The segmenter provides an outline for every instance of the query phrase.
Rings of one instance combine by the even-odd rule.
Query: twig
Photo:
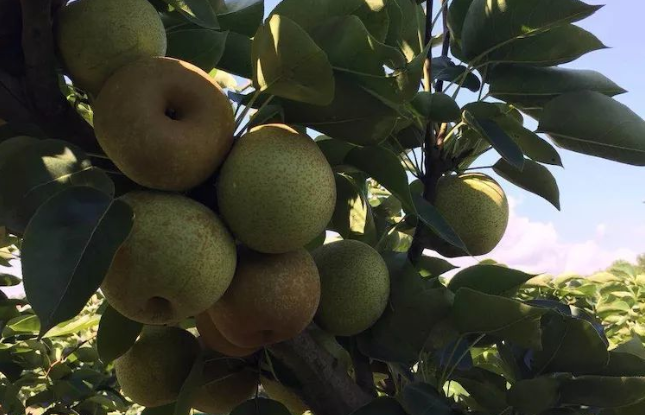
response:
[[[374,383],[374,377],[372,369],[370,365],[370,361],[369,357],[362,354],[357,345],[356,341],[353,337],[351,340],[351,356],[354,369],[356,382],[359,387],[368,394],[374,397],[378,396],[375,384]]]

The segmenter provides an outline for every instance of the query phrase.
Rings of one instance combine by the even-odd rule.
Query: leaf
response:
[[[41,336],[58,323],[72,318],[80,312],[90,297],[99,287],[111,263],[116,251],[129,234],[132,225],[133,213],[129,206],[122,201],[114,200],[104,193],[92,188],[84,187],[74,187],[61,192],[51,198],[39,209],[26,230],[22,248],[22,269],[26,294],[29,301],[41,321]]]
[[[346,156],[355,146],[344,141],[325,136],[319,136],[315,141],[319,148],[323,153],[331,166],[337,166],[343,164]]]
[[[377,240],[375,224],[371,207],[367,199],[367,195],[362,191],[352,178],[345,175],[335,174],[337,194],[337,199],[335,209],[332,218],[330,229],[335,231],[341,235],[344,239],[353,239],[361,241],[373,246],[376,244]]]
[[[560,155],[554,147],[536,134],[521,126],[518,128],[510,128],[505,124],[501,127],[511,136],[521,149],[525,156],[539,163],[562,166],[562,161]]]
[[[575,25],[566,24],[537,35],[518,39],[509,44],[494,51],[488,57],[489,61],[497,63],[517,63],[541,66],[553,66],[570,62],[592,51],[607,48],[598,38],[591,33]]]
[[[291,415],[291,413],[284,405],[277,401],[263,398],[254,398],[256,399],[251,399],[244,402],[231,411],[230,415]]]
[[[541,349],[540,317],[549,310],[530,306],[515,300],[483,293],[467,288],[462,288],[456,292],[452,313],[452,317],[459,331],[464,334],[473,333],[489,334],[529,348]]]
[[[102,191],[107,195],[114,195],[114,186],[111,180],[99,169],[92,167],[88,156],[75,146],[60,140],[42,140],[34,143],[22,151],[20,157],[15,157],[3,164],[0,170],[0,219],[12,230],[22,232],[31,218],[39,207],[52,196],[63,190],[73,186],[90,186]]]
[[[21,334],[31,334],[35,335],[39,333],[40,327],[40,322],[37,316],[32,314],[18,316],[8,321],[4,327],[2,334],[1,336],[5,338]]]
[[[512,385],[507,394],[507,400],[509,405],[521,412],[530,415],[537,415],[541,414],[548,409],[558,406],[559,398],[559,389],[563,380],[561,376],[543,376],[532,379],[521,380]]]
[[[116,359],[124,354],[132,347],[139,335],[143,327],[143,324],[130,320],[108,305],[101,317],[97,337],[97,347],[100,358],[106,364]]]
[[[562,95],[547,104],[541,118],[539,129],[549,134],[557,145],[572,151],[638,166],[645,166],[645,121],[623,104],[597,92],[585,91]]]
[[[340,74],[335,75],[335,93],[331,104],[324,106],[288,101],[283,101],[286,123],[306,126],[336,139],[342,140],[359,145],[375,145],[381,143],[391,134],[400,118],[399,113],[362,88]]]
[[[577,0],[560,0],[554,1],[532,0],[507,0],[501,2],[486,0],[474,0],[469,8],[464,21],[461,42],[463,53],[470,59],[492,52],[515,40],[538,34],[545,30],[582,19],[594,13],[601,6],[591,6]]]
[[[621,94],[626,91],[603,75],[595,71],[560,68],[543,68],[525,65],[497,65],[488,72],[488,80],[490,84],[489,95],[507,102],[512,103],[522,110],[541,110],[547,103],[560,95],[570,92],[589,90],[599,92],[609,96]]]
[[[454,99],[448,95],[443,93],[432,93],[424,91],[420,91],[413,99],[412,104],[414,107],[425,119],[437,122],[448,122],[460,120],[461,115],[461,109]]]
[[[217,68],[250,80],[253,76],[253,69],[251,57],[252,41],[249,37],[233,32],[229,32],[226,38],[226,43],[223,54],[217,64]]]
[[[399,402],[394,398],[387,396],[383,396],[375,399],[351,413],[351,415],[406,415],[406,413]]]
[[[565,316],[551,312],[544,320],[542,330],[542,350],[535,353],[533,366],[541,371],[558,372],[589,373],[600,369],[607,365],[609,358],[605,342],[590,322],[580,319]]]
[[[204,383],[204,375],[203,377],[204,370],[205,358],[204,353],[200,353],[195,360],[190,372],[184,381],[181,388],[175,404],[174,415],[190,415],[194,394]]]
[[[13,275],[5,273],[0,273],[0,286],[15,286],[21,283],[22,281],[21,279]]]
[[[264,16],[264,0],[229,0],[224,2],[223,6],[217,10],[218,14],[217,18],[221,29],[228,30],[247,36],[252,37],[262,23]]]
[[[271,13],[271,16],[278,15],[285,16],[299,25],[305,30],[309,31],[313,28],[321,23],[335,17],[346,16],[356,13],[363,7],[366,2],[365,0],[329,0],[322,2],[318,0],[281,0]]]
[[[199,26],[210,29],[219,29],[216,12],[216,7],[217,1],[205,0],[163,0],[167,3],[171,5],[189,21]]]
[[[431,257],[423,255],[417,260],[416,267],[422,276],[426,277],[428,276],[432,277],[436,277],[441,275],[458,267],[441,258]]]
[[[78,333],[98,325],[100,317],[96,315],[84,315],[84,316],[59,324],[49,331],[47,333],[44,338],[60,337]]]
[[[473,2],[473,0],[453,0],[450,4],[448,11],[448,18],[447,22],[453,39],[459,43],[461,42],[463,26],[469,9]]]
[[[525,160],[523,169],[520,171],[501,158],[493,167],[494,171],[503,178],[523,189],[535,194],[543,198],[552,204],[556,209],[560,210],[560,195],[558,186],[555,179],[550,171],[542,165],[531,160]]]
[[[161,406],[156,407],[146,408],[142,411],[141,415],[174,415],[175,406],[175,402],[169,404]]]
[[[464,87],[476,93],[481,88],[481,83],[479,79],[475,74],[471,72],[466,75],[464,75],[468,70],[466,66],[460,65],[456,65],[450,58],[444,57],[437,57],[432,59],[431,64],[432,78],[433,80],[446,81],[453,83],[460,84]]]
[[[604,408],[615,408],[638,404],[645,401],[645,377],[614,377],[592,376],[582,376],[570,379],[564,381],[560,389],[561,399],[563,403],[575,405],[581,405]]]
[[[257,31],[252,44],[252,59],[254,75],[253,80],[255,88],[260,91],[265,91],[274,95],[306,103],[321,105],[327,105],[331,103],[334,97],[334,75],[330,64],[324,51],[318,47],[307,33],[293,21],[283,16],[274,15]]]
[[[429,384],[420,382],[416,382],[406,385],[402,392],[402,402],[405,409],[411,415],[450,415],[453,413],[449,402],[446,401],[446,398],[437,392],[436,388]]]
[[[437,235],[446,242],[458,248],[465,253],[468,253],[467,248],[462,240],[434,206],[428,202],[420,195],[414,195],[413,198],[416,211],[418,218]]]
[[[195,65],[209,73],[218,63],[224,54],[228,33],[205,28],[185,21],[175,14],[171,14],[164,18],[164,24],[166,25],[167,45],[167,56],[186,61]]]
[[[464,122],[480,133],[507,162],[519,170],[523,168],[525,159],[521,149],[509,135],[493,120],[485,118],[479,118],[468,110],[464,110],[463,115]]]
[[[516,289],[535,276],[521,271],[496,265],[476,265],[464,269],[453,276],[448,283],[448,287],[451,291],[456,292],[461,288],[467,288],[487,294],[496,295],[504,295]]]

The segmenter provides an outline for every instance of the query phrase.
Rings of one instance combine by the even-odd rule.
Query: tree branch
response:
[[[24,89],[27,101],[26,106],[30,108],[34,119],[47,136],[68,141],[91,153],[100,153],[101,151],[92,128],[69,104],[59,88],[59,79],[56,69],[56,62],[52,21],[52,6],[63,5],[60,0],[32,0],[20,0],[22,11],[22,47],[24,56],[25,70]]]
[[[315,342],[307,330],[292,339],[269,347],[270,351],[290,370],[294,373],[303,386],[299,392],[304,401],[316,415],[346,415],[371,401],[372,397],[363,391],[349,376],[343,368],[334,365],[334,357]]]
[[[370,358],[362,353],[359,349],[356,343],[356,340],[352,338],[350,347],[351,351],[350,355],[351,355],[355,375],[356,383],[364,392],[374,397],[378,396],[376,387],[374,383],[374,376],[371,364]]]

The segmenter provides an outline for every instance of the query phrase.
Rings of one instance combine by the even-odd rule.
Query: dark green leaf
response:
[[[115,201],[104,193],[90,187],[74,187],[59,193],[50,199],[39,209],[27,228],[22,248],[22,262],[25,290],[31,305],[41,320],[41,335],[58,323],[70,319],[79,313],[90,297],[99,287],[111,263],[117,249],[129,234],[132,225],[133,213],[129,206],[121,201]]]
[[[277,401],[263,398],[256,398],[254,399],[248,400],[235,408],[229,415],[292,415],[284,405]]]
[[[517,410],[530,415],[536,415],[541,414],[548,409],[558,406],[559,398],[559,389],[563,380],[560,376],[544,376],[532,379],[522,380],[514,384],[508,392],[507,397],[507,402]]]
[[[373,400],[369,403],[354,411],[351,415],[406,415],[405,411],[396,399],[388,396],[383,396]]]
[[[592,376],[582,376],[570,379],[564,381],[560,389],[561,401],[566,404],[583,405],[592,407],[609,408],[623,407],[637,404],[645,401],[645,377],[614,377]]]
[[[195,360],[191,369],[181,388],[180,392],[175,405],[174,415],[190,415],[194,393],[204,384],[204,363],[205,365],[204,353],[200,353]]]
[[[455,323],[460,332],[465,334],[474,333],[489,334],[496,337],[514,342],[519,345],[539,350],[541,346],[541,340],[540,319],[548,310],[537,307],[533,307],[512,299],[486,294],[465,287],[456,292],[452,315]]]
[[[218,8],[218,22],[222,30],[228,30],[251,37],[255,34],[258,28],[262,23],[264,15],[264,0],[231,0],[223,2],[223,7]]]
[[[253,81],[257,90],[264,91],[274,95],[306,103],[321,105],[327,105],[331,103],[334,97],[334,75],[330,64],[324,51],[317,46],[311,38],[299,25],[285,16],[274,15],[257,31],[252,44],[252,59],[254,74]]]
[[[141,415],[174,415],[175,405],[174,401],[173,403],[157,407],[146,408],[142,411]]]
[[[435,80],[445,81],[458,84],[474,92],[478,91],[481,87],[481,83],[478,77],[471,72],[466,74],[467,70],[468,70],[466,66],[454,64],[449,58],[443,57],[438,57],[431,60],[432,79]]]
[[[184,18],[199,26],[210,29],[218,29],[219,25],[217,19],[216,10],[218,1],[214,0],[164,0],[184,16]]]
[[[515,290],[527,281],[535,276],[521,271],[496,265],[476,265],[460,271],[451,278],[448,284],[448,288],[454,292],[464,287],[488,294],[495,295],[503,295]]]
[[[4,273],[0,273],[0,286],[14,286],[19,284],[23,281],[22,280],[14,275]]]
[[[489,55],[488,60],[496,62],[530,64],[540,66],[552,66],[570,62],[592,51],[607,48],[596,36],[575,25],[567,24],[537,35],[518,39],[506,46],[500,48]]]
[[[335,231],[341,235],[344,239],[353,239],[361,241],[373,246],[376,244],[376,230],[371,206],[370,206],[366,195],[354,181],[351,177],[339,174],[335,174],[336,180],[337,197],[336,206],[332,218],[332,226],[330,229]]]
[[[97,347],[101,360],[105,363],[109,363],[127,352],[135,342],[143,327],[141,323],[130,320],[108,305],[101,318],[97,336]]]
[[[416,211],[418,218],[436,234],[443,240],[453,246],[458,248],[465,253],[469,253],[464,243],[454,230],[448,223],[434,206],[428,202],[420,195],[414,195],[413,198]]]
[[[469,9],[473,2],[473,0],[454,0],[450,2],[447,22],[453,39],[459,43],[461,42],[463,26]]]
[[[588,5],[578,0],[560,0],[556,2],[537,0],[507,0],[503,3],[491,3],[487,0],[474,0],[469,8],[464,21],[461,39],[461,47],[465,55],[470,59],[489,53],[515,40],[538,34],[545,30],[582,19],[594,13],[601,6],[594,6]]]
[[[322,136],[315,139],[316,143],[325,156],[331,166],[337,166],[343,164],[346,156],[355,146],[346,142],[325,136]]]
[[[609,362],[605,367],[598,371],[594,371],[592,374],[607,376],[640,376],[645,377],[645,359],[631,354],[618,352],[615,349],[608,352],[609,356]]]
[[[523,127],[517,128],[511,128],[507,125],[503,123],[502,127],[515,141],[527,157],[537,162],[551,165],[562,166],[562,161],[560,156],[556,149],[553,146],[533,132]]]
[[[458,105],[453,98],[446,94],[440,93],[433,93],[421,91],[413,99],[412,104],[415,108],[424,118],[437,122],[449,122],[459,120],[461,115],[461,111]]]
[[[9,228],[16,231],[23,231],[31,218],[39,207],[49,198],[64,189],[74,186],[90,186],[102,191],[107,195],[114,195],[114,185],[105,173],[96,168],[92,167],[88,157],[79,149],[66,142],[57,140],[42,140],[34,143],[22,151],[20,156],[7,161],[0,170],[0,217]]]
[[[450,404],[443,395],[438,393],[436,387],[426,383],[418,382],[408,384],[403,390],[402,395],[402,403],[407,412],[411,415],[449,415],[453,414]]]
[[[432,277],[436,277],[441,275],[449,271],[458,268],[442,258],[430,257],[424,255],[419,258],[416,264],[416,268],[418,269],[422,276],[426,277],[428,276]]]
[[[530,160],[525,160],[523,169],[520,171],[501,158],[494,166],[494,171],[503,178],[523,189],[535,194],[543,198],[552,204],[556,209],[560,210],[560,195],[558,186],[554,177],[548,169],[540,164]]]
[[[35,335],[39,333],[40,329],[40,322],[37,316],[30,314],[22,315],[11,320],[7,322],[3,330],[2,335],[4,338],[16,335],[23,334],[31,334]]]
[[[229,32],[226,38],[226,43],[223,54],[217,64],[217,68],[250,80],[253,76],[253,69],[251,57],[252,42],[249,37],[233,32]]]
[[[597,92],[586,91],[566,94],[555,99],[546,106],[540,121],[540,130],[549,134],[558,145],[569,150],[632,165],[645,166],[645,121],[623,104]]]
[[[329,0],[322,2],[318,0],[281,0],[271,13],[271,16],[278,15],[287,17],[302,27],[304,30],[309,31],[316,26],[323,22],[335,17],[346,16],[356,13],[364,6],[366,0]]]
[[[226,45],[228,32],[222,32],[202,27],[185,21],[182,25],[175,25],[171,28],[167,29],[167,56],[189,62],[199,67],[209,73],[218,63],[223,56]]]
[[[472,114],[469,110],[464,110],[463,117],[464,122],[480,133],[483,138],[485,138],[506,161],[519,170],[523,168],[525,159],[521,149],[509,135],[493,120],[485,118],[480,118]]]

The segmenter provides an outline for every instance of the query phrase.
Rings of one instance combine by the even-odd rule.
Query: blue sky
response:
[[[558,211],[542,199],[515,188],[507,182],[501,181],[511,200],[513,211],[507,235],[491,256],[512,265],[538,272],[551,272],[556,273],[568,271],[592,272],[621,257],[632,259],[639,253],[645,253],[645,169],[561,151],[565,169],[552,168],[560,187],[562,211]],[[645,50],[639,28],[645,11],[645,2],[633,0],[608,0],[608,4],[594,15],[578,24],[596,35],[610,48],[588,54],[567,67],[593,69],[603,73],[629,92],[616,98],[630,107],[641,116],[645,118],[645,79],[642,75],[642,66],[645,62]],[[267,13],[277,4],[278,0],[267,0],[266,6]],[[487,166],[494,158],[477,164]],[[597,1],[587,1],[593,4],[604,4]]]

